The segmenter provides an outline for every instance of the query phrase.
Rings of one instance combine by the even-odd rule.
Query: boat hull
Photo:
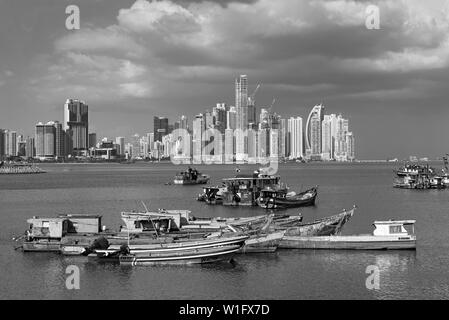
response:
[[[229,245],[221,247],[198,249],[194,249],[177,252],[164,252],[150,253],[144,256],[134,255],[121,255],[119,259],[120,265],[131,266],[143,266],[165,264],[178,265],[204,264],[230,261],[237,251],[241,249],[241,245]]]
[[[60,252],[61,248],[61,243],[58,241],[30,241],[28,242],[26,241],[22,243],[22,248],[23,252]]]
[[[277,231],[279,232],[274,232],[266,234],[251,236],[247,241],[246,239],[245,244],[239,251],[239,253],[271,253],[276,251],[280,244],[285,234],[285,231]]]
[[[402,238],[398,237],[380,236],[330,236],[312,237],[290,236],[285,236],[280,243],[279,248],[290,249],[321,249],[344,250],[416,250],[416,238],[412,237],[406,237]]]

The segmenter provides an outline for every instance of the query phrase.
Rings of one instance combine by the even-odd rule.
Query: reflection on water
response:
[[[448,190],[417,191],[393,189],[391,185],[392,169],[391,165],[359,164],[287,164],[280,167],[281,179],[295,191],[319,184],[319,192],[316,207],[287,210],[288,214],[303,214],[305,222],[338,213],[343,208],[350,208],[357,203],[358,210],[343,230],[344,234],[371,233],[373,220],[393,219],[417,219],[418,251],[344,251],[282,250],[269,254],[236,255],[232,264],[187,266],[122,267],[118,264],[92,262],[85,257],[65,257],[55,254],[25,254],[12,248],[11,237],[22,233],[26,226],[26,219],[34,215],[51,216],[61,213],[91,213],[103,215],[103,223],[112,229],[121,225],[120,212],[126,210],[141,210],[140,201],[145,201],[150,208],[189,209],[197,217],[218,216],[250,216],[266,213],[258,208],[231,208],[220,206],[209,206],[194,200],[202,187],[192,186],[188,187],[165,185],[179,168],[168,164],[158,165],[111,165],[80,166],[56,165],[46,167],[48,174],[40,175],[2,177],[0,188],[0,225],[8,227],[0,235],[0,257],[2,272],[0,276],[0,298],[79,299],[404,299],[449,298],[449,235],[446,227],[449,223],[447,209]],[[212,184],[219,184],[221,178],[234,176],[234,166],[204,166],[197,169],[212,176]],[[80,267],[80,290],[67,290],[65,284],[66,277],[65,270],[70,264]],[[366,267],[374,264],[380,269],[380,290],[368,290],[365,283],[367,276]]]

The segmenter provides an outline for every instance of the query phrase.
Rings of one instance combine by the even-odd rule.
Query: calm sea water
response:
[[[14,251],[13,236],[22,234],[26,227],[26,219],[33,216],[53,216],[60,213],[90,213],[103,215],[103,224],[115,229],[121,224],[120,212],[126,210],[142,210],[140,201],[144,200],[150,208],[189,209],[197,216],[249,216],[263,214],[264,210],[257,208],[231,208],[219,206],[208,206],[195,200],[201,188],[197,186],[181,186],[165,185],[180,168],[169,164],[139,164],[127,165],[103,164],[99,165],[45,165],[46,175],[0,175],[0,299],[268,299],[449,299],[449,190],[412,191],[392,188],[393,164],[282,164],[279,171],[283,181],[295,191],[319,184],[318,198],[316,207],[288,210],[293,214],[301,211],[306,222],[337,213],[356,204],[358,208],[355,215],[345,227],[343,234],[372,233],[372,221],[382,219],[417,219],[418,251],[367,252],[278,250],[275,254],[236,255],[235,264],[221,264],[205,266],[176,267],[164,266],[131,268],[110,264],[95,264],[82,257],[66,257],[55,254],[24,254],[20,250]],[[212,175],[212,183],[219,183],[221,178],[234,176],[235,166],[198,166],[202,172]],[[65,284],[66,277],[65,270],[68,265],[78,265],[81,274],[80,290],[67,290]],[[380,270],[380,290],[366,289],[366,267],[376,264]],[[242,166],[242,171],[250,172],[255,168]]]

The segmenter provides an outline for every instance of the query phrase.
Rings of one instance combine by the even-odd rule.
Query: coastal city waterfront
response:
[[[2,202],[0,209],[0,222],[9,228],[1,234],[1,259],[4,271],[1,276],[1,298],[78,299],[270,299],[440,299],[449,297],[447,265],[449,261],[447,225],[449,221],[445,209],[447,191],[431,190],[422,191],[393,189],[391,185],[395,164],[383,163],[335,163],[281,164],[279,170],[282,180],[295,190],[318,183],[320,191],[316,206],[285,210],[291,214],[303,213],[305,222],[328,216],[356,204],[358,209],[343,230],[343,234],[371,234],[373,221],[391,219],[417,219],[417,251],[340,251],[278,250],[274,253],[236,256],[234,264],[222,264],[199,267],[159,266],[148,268],[128,268],[117,265],[92,263],[85,257],[62,256],[56,253],[24,253],[12,250],[11,239],[26,229],[26,219],[35,216],[53,216],[57,214],[101,214],[106,227],[115,228],[121,224],[119,212],[129,210],[141,210],[141,200],[152,210],[159,208],[174,209],[190,209],[195,216],[247,217],[263,213],[263,209],[251,207],[235,207],[209,206],[193,199],[201,190],[201,186],[188,186],[164,185],[170,177],[181,168],[168,163],[153,164],[138,163],[129,165],[111,164],[42,164],[46,174],[38,175],[3,176],[0,191]],[[222,178],[234,175],[235,165],[198,166],[200,171],[213,177],[211,183],[219,183]],[[66,290],[66,268],[69,264],[80,267],[80,290]],[[367,269],[370,265],[380,266],[380,289],[367,289]],[[241,166],[242,171],[251,171],[257,167]]]

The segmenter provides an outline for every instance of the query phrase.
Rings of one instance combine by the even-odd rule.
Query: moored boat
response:
[[[188,170],[178,173],[175,177],[173,183],[179,185],[191,185],[202,184],[206,184],[210,181],[210,176],[199,172],[195,169],[189,168]]]
[[[317,186],[308,190],[301,192],[297,194],[294,192],[289,192],[285,189],[277,189],[267,188],[262,190],[260,196],[257,200],[257,204],[261,207],[267,209],[278,209],[293,208],[307,206],[311,206],[315,205],[317,194]]]
[[[416,237],[414,229],[415,220],[390,220],[386,221],[375,221],[374,224],[375,229],[372,235],[352,235],[346,236],[342,235],[320,236],[295,236],[285,235],[280,247],[285,248],[308,249],[333,249],[356,250],[400,250],[398,249],[412,250],[416,250]],[[412,230],[410,233],[406,230],[405,226],[412,226]]]
[[[355,205],[351,210],[347,211],[345,210],[338,214],[311,222],[307,223],[302,223],[298,226],[292,227],[287,228],[285,236],[323,236],[338,234],[342,229],[345,224],[353,215],[356,208]],[[285,237],[284,238],[281,243],[281,247],[284,241]]]
[[[249,236],[239,234],[234,236],[234,235],[195,241],[191,241],[171,243],[165,243],[131,246],[127,246],[128,253],[120,254],[119,259],[121,265],[130,265],[134,266],[141,265],[166,264],[197,264],[210,263],[222,261],[230,261],[234,255],[242,247]],[[117,250],[123,250],[121,247]],[[107,251],[115,249],[112,248]]]

